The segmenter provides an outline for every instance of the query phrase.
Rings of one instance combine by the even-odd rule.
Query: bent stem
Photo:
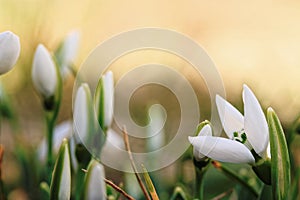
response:
[[[204,175],[206,170],[201,170],[197,168],[195,168],[196,174],[196,197],[200,199],[198,200],[203,200],[204,198],[203,199],[204,184],[203,185]]]

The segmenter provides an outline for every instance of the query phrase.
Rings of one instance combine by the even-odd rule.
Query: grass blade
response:
[[[159,200],[158,196],[152,181],[150,177],[146,168],[142,165],[142,166],[144,173],[143,173],[146,184],[147,187],[150,194],[152,198],[152,200]]]
[[[271,155],[271,170],[272,178],[271,176],[273,195],[273,199],[288,199],[288,192],[290,185],[291,181],[290,166],[290,161],[288,149],[284,133],[280,122],[276,114],[272,108],[269,108],[268,111],[267,116],[269,128],[270,135]]]

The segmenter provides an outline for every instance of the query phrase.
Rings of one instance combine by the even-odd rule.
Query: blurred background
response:
[[[202,46],[215,63],[223,80],[228,100],[242,111],[242,100],[241,96],[242,84],[246,83],[252,88],[264,109],[271,105],[282,121],[285,127],[289,127],[300,113],[300,78],[300,2],[295,0],[283,1],[256,0],[249,2],[235,0],[225,1],[203,1],[199,0],[179,1],[175,0],[171,1],[120,1],[88,0],[84,1],[64,0],[0,0],[0,32],[11,30],[20,37],[21,45],[21,54],[16,66],[12,71],[0,78],[19,117],[21,130],[21,139],[30,142],[33,148],[38,145],[44,135],[40,133],[45,130],[42,105],[38,96],[32,87],[31,76],[31,68],[34,51],[39,43],[43,43],[50,51],[54,51],[66,35],[73,30],[78,30],[81,35],[78,56],[74,64],[78,69],[83,61],[98,44],[121,32],[144,27],[156,27],[174,30],[188,36]],[[117,71],[123,66],[131,67],[147,61],[153,61],[171,66],[183,73],[192,84],[198,96],[200,107],[204,113],[199,121],[209,117],[210,106],[208,94],[203,81],[200,76],[196,76],[186,62],[176,56],[161,52],[155,52],[147,51],[125,56],[113,63],[111,68],[116,74],[116,80],[125,72],[127,68],[122,67],[123,72]],[[72,112],[72,93],[74,78],[70,77],[64,84],[64,93],[62,107],[58,122],[70,119]],[[3,180],[13,184],[17,178],[18,166],[14,165],[14,158],[10,158],[12,162],[4,162]],[[1,142],[8,151],[12,151],[13,141],[9,134],[12,128],[4,122],[2,126]],[[141,124],[146,114],[139,114],[139,107],[135,108],[132,104],[138,122],[142,117]],[[141,96],[146,92],[140,91],[134,95]],[[172,120],[168,125],[167,130],[172,128]],[[137,105],[143,101],[137,97]],[[156,92],[157,97],[162,92]]]

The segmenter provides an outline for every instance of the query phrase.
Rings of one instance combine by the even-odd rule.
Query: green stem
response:
[[[48,144],[47,159],[47,182],[50,183],[52,170],[53,160],[53,133],[55,121],[48,113],[46,113],[47,127],[47,140]]]
[[[203,185],[204,175],[206,170],[201,170],[197,168],[195,168],[196,174],[196,198],[199,198],[199,200],[203,200],[204,198],[203,199],[204,184]]]
[[[81,169],[84,169],[84,167],[81,163],[78,167],[77,174],[76,172],[76,177],[75,182],[76,180],[75,193],[75,200],[79,200],[81,199],[81,195],[83,190],[85,174],[87,174]]]

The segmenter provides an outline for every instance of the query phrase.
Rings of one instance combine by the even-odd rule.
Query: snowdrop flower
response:
[[[5,32],[0,33],[0,75],[1,75],[7,72],[12,69],[12,68],[16,63],[20,53],[20,44],[19,37],[13,33],[9,31],[5,31]]]
[[[219,137],[207,136],[189,137],[189,141],[194,147],[198,151],[202,154],[213,159],[224,162],[239,163],[248,163],[253,164],[255,163],[255,159],[251,151],[253,150],[256,154],[265,159],[267,156],[267,149],[269,142],[269,134],[267,122],[259,103],[255,96],[248,86],[244,85],[243,95],[244,109],[244,116],[228,102],[221,97],[217,95],[216,102],[220,118],[225,132],[229,139]]]
[[[54,128],[53,137],[53,150],[55,154],[57,154],[59,150],[61,144],[64,138],[68,138],[67,139],[71,138],[72,134],[72,123],[69,121],[65,121],[58,125]],[[41,162],[45,162],[47,158],[48,145],[45,137],[38,148],[38,158]]]
[[[92,106],[92,99],[90,90],[88,84],[84,83],[78,88],[76,95],[74,105],[73,113],[74,117],[73,116],[74,124],[74,129],[77,137],[78,136],[80,137],[75,139],[79,140],[87,140],[90,133],[92,133],[94,128],[94,120],[93,115],[94,117]]]
[[[71,188],[71,175],[70,156],[69,151],[68,140],[64,139],[60,149],[58,157],[55,164],[52,176],[51,184],[50,189],[50,199],[70,200]]]
[[[91,200],[102,200],[106,199],[106,184],[104,180],[105,176],[104,168],[102,164],[101,164],[95,160],[92,160],[88,167],[84,185],[84,198],[82,199]]]
[[[69,73],[70,71],[70,67],[73,63],[77,55],[78,51],[80,35],[81,34],[77,31],[71,31],[66,37],[58,50],[57,56],[58,60],[61,66],[61,69],[62,77],[66,77]]]
[[[109,70],[107,73],[102,76],[98,83],[97,88],[95,94],[95,108],[99,124],[101,128],[105,131],[109,128],[112,122],[113,116],[114,95],[114,86],[113,73]]]
[[[56,90],[58,80],[56,68],[54,61],[53,61],[51,56],[47,49],[41,44],[39,44],[35,52],[32,69],[32,77],[33,83],[37,91],[39,92],[46,98],[50,97],[54,95]]]

